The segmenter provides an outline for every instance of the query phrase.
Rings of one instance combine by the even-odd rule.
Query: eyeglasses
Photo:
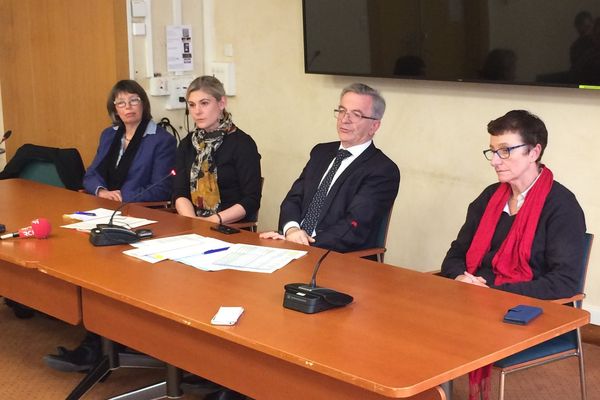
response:
[[[128,100],[116,100],[112,103],[118,108],[125,108],[129,103],[129,106],[136,106],[140,104],[141,104],[141,99],[138,97],[134,97]]]
[[[501,159],[508,159],[510,156],[512,150],[525,146],[527,146],[527,144],[521,144],[515,146],[500,148],[497,150],[487,149],[489,150],[484,150],[483,153],[486,159],[491,161],[493,159],[493,155],[496,154]]]
[[[335,109],[333,110],[335,119],[343,119],[347,114],[350,121],[350,122],[354,123],[358,122],[362,119],[375,120],[379,120],[379,118],[365,116],[359,111],[354,110],[352,111],[347,110],[343,108],[338,108],[340,109]]]

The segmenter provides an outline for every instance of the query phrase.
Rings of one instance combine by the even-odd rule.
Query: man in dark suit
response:
[[[355,83],[342,90],[339,106],[335,111],[339,141],[319,144],[312,149],[309,161],[281,204],[279,223],[280,233],[267,232],[260,235],[264,238],[275,238],[345,252],[374,247],[379,224],[389,213],[398,192],[400,173],[396,164],[374,145],[372,139],[379,127],[385,110],[385,102],[379,92],[365,84]]]

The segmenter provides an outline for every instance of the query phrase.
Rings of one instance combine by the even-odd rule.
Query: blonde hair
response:
[[[193,80],[188,87],[186,94],[186,101],[188,100],[190,95],[192,92],[200,90],[210,95],[219,101],[226,96],[225,90],[223,85],[216,77],[212,76],[204,75],[206,76],[201,76]],[[225,109],[223,109],[223,115],[222,119],[226,119],[231,114]]]

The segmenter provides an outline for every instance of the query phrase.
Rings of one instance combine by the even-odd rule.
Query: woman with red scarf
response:
[[[551,170],[540,162],[547,143],[547,131],[544,123],[536,116],[524,110],[514,110],[488,124],[490,136],[490,148],[483,153],[497,173],[499,182],[489,186],[469,205],[466,220],[452,244],[442,264],[442,275],[465,283],[498,289],[542,299],[553,299],[569,297],[577,292],[584,251],[584,234],[586,230],[584,214],[574,195],[566,188],[554,180]],[[478,378],[470,376],[472,385],[474,378],[485,388],[490,368]]]

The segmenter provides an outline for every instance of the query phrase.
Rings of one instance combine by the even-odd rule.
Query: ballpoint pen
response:
[[[210,254],[227,250],[230,248],[228,247],[223,247],[225,248],[220,248],[207,250],[202,253],[204,255]]]
[[[96,214],[92,212],[78,211],[77,210],[74,214],[78,215],[91,216],[96,216]]]

